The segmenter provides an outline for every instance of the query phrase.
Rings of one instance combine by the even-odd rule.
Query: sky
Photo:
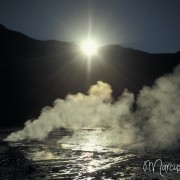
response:
[[[117,44],[128,47],[154,53],[171,52],[175,52],[180,50],[180,0],[0,0],[0,23],[6,26],[7,28],[21,32],[33,38],[43,40],[48,40],[52,39],[62,41],[79,43],[81,41],[91,34],[92,37],[102,45],[111,44]]]

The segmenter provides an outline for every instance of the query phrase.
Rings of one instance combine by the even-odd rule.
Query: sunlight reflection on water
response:
[[[161,179],[159,174],[143,172],[142,169],[144,157],[147,159],[155,159],[163,156],[167,157],[167,161],[171,161],[170,154],[169,152],[158,152],[155,154],[149,151],[145,156],[142,152],[140,152],[129,150],[119,144],[114,144],[110,141],[108,141],[103,136],[102,138],[104,129],[82,129],[80,130],[57,130],[50,133],[48,138],[42,141],[30,141],[8,142],[8,146],[2,143],[0,157],[0,178],[3,172],[4,176],[13,176],[8,172],[6,172],[2,164],[7,161],[6,154],[10,153],[9,165],[13,168],[12,164],[14,161],[14,170],[10,169],[16,174],[18,172],[23,174],[23,178],[30,179],[68,179],[122,179],[126,180],[131,179]],[[180,175],[171,173],[167,174],[168,179],[178,179]],[[17,154],[15,159],[14,156],[14,152],[22,153],[29,161],[27,161]],[[179,151],[173,153],[177,160],[179,156]],[[18,169],[17,162],[19,163],[19,168],[23,167],[22,169]],[[10,147],[13,149],[9,152]],[[22,167],[21,164],[25,163]],[[24,169],[26,166],[26,172]]]
[[[70,177],[73,176],[77,178],[81,178],[89,176],[97,176],[98,173],[103,175],[107,174],[104,171],[110,168],[116,164],[133,156],[132,154],[122,155],[125,151],[118,146],[109,146],[102,141],[102,129],[85,129],[76,131],[71,134],[64,133],[65,135],[58,136],[59,131],[54,132],[54,135],[50,135],[52,140],[52,137],[56,138],[56,140],[51,141],[48,139],[44,141],[44,146],[39,146],[41,150],[36,150],[35,153],[32,147],[27,152],[27,157],[32,160],[37,164],[42,164],[40,165],[49,166],[51,165],[55,168],[51,168],[49,176],[54,177],[62,177],[66,176]],[[51,142],[56,142],[53,146]]]

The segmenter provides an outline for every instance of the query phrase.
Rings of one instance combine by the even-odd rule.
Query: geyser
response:
[[[4,141],[18,141],[27,139],[32,140],[42,140],[48,136],[49,132],[53,131],[54,129],[62,127],[67,128],[77,129],[85,127],[109,127],[104,133],[106,138],[120,143],[126,145],[141,141],[144,145],[153,148],[179,147],[180,133],[179,129],[180,127],[180,66],[175,68],[174,73],[165,75],[157,79],[152,87],[145,87],[140,91],[136,102],[134,101],[134,95],[126,89],[116,102],[113,101],[111,96],[112,90],[110,85],[99,80],[96,84],[91,86],[87,95],[80,93],[67,95],[65,99],[56,99],[54,102],[53,107],[45,107],[38,118],[34,121],[30,120],[25,123],[24,129],[11,133]],[[137,109],[136,111],[132,111],[132,105],[136,103]]]

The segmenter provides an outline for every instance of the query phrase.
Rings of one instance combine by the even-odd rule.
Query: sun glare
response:
[[[89,57],[90,57],[97,54],[98,46],[97,42],[96,42],[92,39],[88,39],[82,42],[80,47],[82,52],[84,53],[82,54],[84,54]]]

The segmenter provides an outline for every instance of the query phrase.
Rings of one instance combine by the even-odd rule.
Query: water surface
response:
[[[175,172],[163,172],[164,177],[160,176],[158,169],[158,167],[155,172],[144,172],[143,167],[144,161],[148,159],[152,161],[161,158],[164,163],[179,163],[180,161],[178,150],[174,151],[166,150],[162,151],[138,150],[134,150],[131,148],[122,146],[120,142],[116,144],[111,143],[110,141],[106,142],[103,136],[105,130],[100,128],[95,129],[67,130],[58,129],[54,131],[43,141],[31,141],[9,142],[5,143],[2,140],[11,130],[3,129],[0,135],[1,141],[0,152],[0,179],[53,179],[108,179],[138,179],[180,179],[180,175]]]

